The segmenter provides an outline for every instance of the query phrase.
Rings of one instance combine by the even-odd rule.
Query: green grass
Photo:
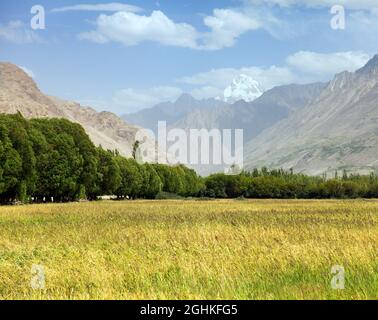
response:
[[[378,201],[251,201],[194,201],[181,201],[161,201],[107,202],[40,205],[13,207],[0,207],[0,299],[378,299]],[[34,290],[30,285],[32,264],[44,265],[45,270],[46,286],[44,290]],[[331,269],[332,265],[343,265],[346,271],[345,290],[332,290],[331,285]]]

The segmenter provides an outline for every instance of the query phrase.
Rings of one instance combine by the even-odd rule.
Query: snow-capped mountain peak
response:
[[[240,74],[239,76],[232,81],[231,85],[226,88],[224,92],[223,97],[224,101],[229,103],[233,103],[240,100],[243,100],[247,102],[251,102],[261,96],[264,92],[264,91],[258,82],[249,76],[244,74]]]

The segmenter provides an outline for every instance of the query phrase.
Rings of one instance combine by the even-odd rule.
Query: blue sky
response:
[[[336,73],[345,70],[353,71],[361,66],[373,55],[378,52],[378,0],[339,0],[345,11],[345,29],[331,29],[331,20],[335,15],[330,12],[335,3],[331,0],[232,0],[228,1],[202,0],[145,0],[121,1],[89,0],[85,2],[69,0],[51,1],[20,1],[2,0],[0,4],[0,61],[9,61],[22,67],[30,73],[45,93],[95,107],[99,110],[108,110],[121,114],[137,111],[163,101],[174,100],[183,92],[189,92],[197,98],[207,98],[219,95],[235,76],[242,73],[252,76],[266,89],[282,84],[327,81]],[[35,4],[42,5],[45,10],[45,30],[32,30],[30,23],[33,16],[30,11]]]

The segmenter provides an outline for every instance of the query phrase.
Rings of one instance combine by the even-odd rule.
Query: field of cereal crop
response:
[[[208,201],[183,200],[179,201],[138,201],[53,204],[10,207],[0,207],[0,299],[378,299],[378,201],[335,201],[232,200]],[[345,290],[334,290],[331,285],[331,268],[336,265],[342,266],[345,270]],[[33,265],[38,265],[45,281],[43,289],[31,285],[36,276],[31,271]]]

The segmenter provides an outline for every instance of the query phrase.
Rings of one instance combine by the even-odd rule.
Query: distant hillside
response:
[[[33,79],[28,76],[25,72],[15,65],[8,63],[0,63],[0,113],[12,114],[19,111],[27,118],[64,118],[79,123],[83,126],[93,142],[97,145],[101,145],[106,149],[114,150],[116,149],[125,156],[131,156],[132,152],[132,147],[138,127],[130,125],[114,114],[109,112],[98,112],[89,107],[84,107],[77,103],[47,96],[40,91]],[[150,145],[153,145],[153,140]]]
[[[318,96],[326,84],[316,83],[307,85],[289,85],[277,87],[265,92],[262,96],[249,103],[241,100],[233,104],[224,104],[211,108],[198,108],[173,124],[172,127],[188,129],[193,128],[205,128],[210,129],[214,128],[225,129],[244,129],[244,141],[247,142],[267,128],[273,125],[282,119],[287,118],[290,114],[312,102]]]
[[[184,94],[174,102],[169,102],[161,103],[151,108],[142,110],[136,113],[124,115],[122,118],[126,121],[145,128],[151,129],[156,133],[158,121],[166,121],[167,125],[170,127],[174,126],[177,122],[179,122],[198,110],[210,110],[217,107],[227,106],[229,104],[215,99],[199,100],[194,99],[190,94]]]
[[[264,166],[275,167],[292,168],[296,171],[317,175],[327,172],[344,169],[364,173],[378,170],[378,54],[362,68],[354,73],[346,72],[336,75],[315,101],[306,107],[299,110],[267,130],[249,143],[245,151],[247,168],[251,168]]]
[[[123,118],[127,121],[156,131],[158,121],[166,121],[168,126],[172,128],[195,129],[211,129],[215,128],[222,129],[244,129],[244,139],[246,142],[277,122],[287,117],[293,112],[300,108],[304,107],[315,99],[325,87],[325,84],[319,83],[305,85],[290,85],[277,87],[265,92],[262,96],[251,102],[246,102],[242,100],[229,104],[219,100],[214,99],[202,100],[196,100],[191,95],[187,94],[182,95],[178,100],[173,103],[169,102],[160,104],[152,108],[143,110],[134,114],[125,115]]]

